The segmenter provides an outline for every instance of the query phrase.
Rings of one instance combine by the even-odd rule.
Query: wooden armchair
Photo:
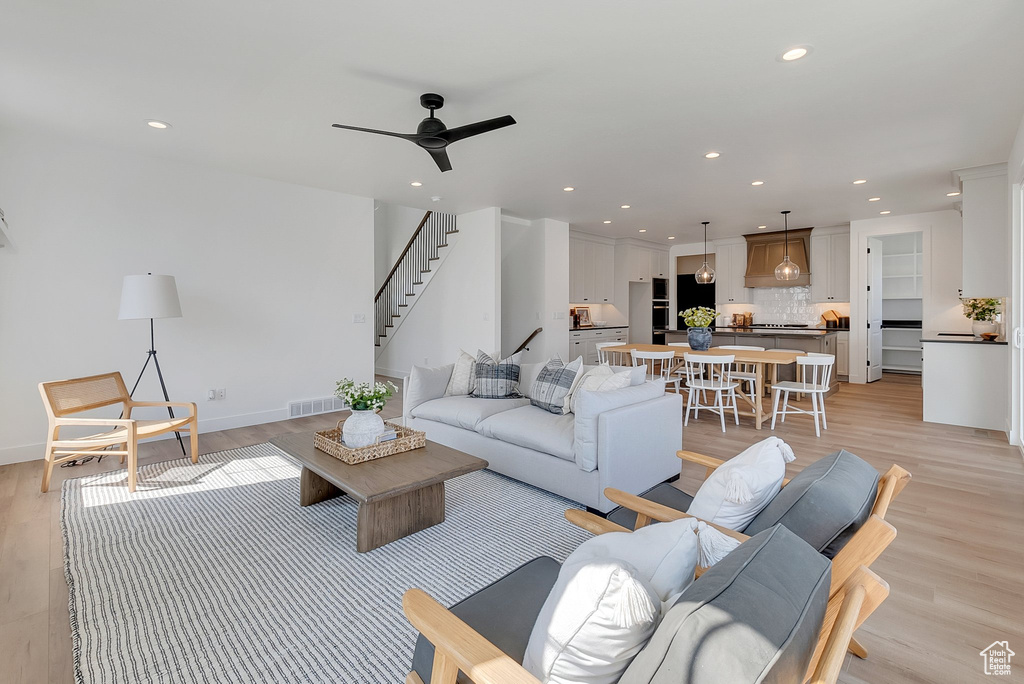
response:
[[[429,684],[455,684],[460,670],[476,684],[541,684],[538,680],[518,662],[503,652],[473,628],[421,590],[413,588],[403,595],[403,609],[410,622],[435,648]],[[842,668],[853,633],[890,593],[887,583],[862,565],[830,596],[815,650],[804,679],[809,684],[835,684]],[[406,676],[405,684],[424,684],[419,675],[414,670]]]
[[[896,536],[896,529],[884,519],[889,506],[910,481],[912,475],[900,466],[894,464],[879,480],[877,494],[870,515],[866,521],[832,559],[832,574],[831,595],[835,595],[862,567],[869,568]],[[664,522],[693,517],[682,511],[609,487],[604,495],[615,503],[636,513],[635,529],[655,521]],[[572,509],[564,514],[570,522],[595,534],[632,531],[627,528],[588,512]],[[689,451],[679,451],[678,455],[681,459],[707,467],[705,478],[726,461]],[[741,542],[749,539],[748,535],[708,522],[711,527]],[[861,658],[867,657],[867,651],[852,635],[849,641],[851,652]],[[704,568],[697,568],[697,575],[703,574]],[[783,488],[790,482],[788,478],[783,481]]]
[[[61,381],[40,383],[39,388],[49,421],[45,459],[45,468],[41,486],[42,493],[48,491],[54,465],[114,445],[122,448],[104,453],[118,455],[123,464],[127,456],[128,484],[131,493],[136,490],[137,441],[169,432],[190,432],[191,459],[194,464],[198,458],[197,409],[196,403],[133,401],[130,396],[120,372]],[[169,407],[188,408],[188,416],[153,420],[136,420],[131,418],[132,410],[137,407]],[[122,403],[122,419],[96,418],[75,418],[68,415]],[[104,432],[82,437],[60,437],[61,427],[84,426],[113,428]]]

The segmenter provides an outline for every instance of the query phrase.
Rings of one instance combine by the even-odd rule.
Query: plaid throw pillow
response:
[[[475,366],[475,385],[471,396],[479,398],[508,398],[521,396],[518,391],[521,352],[498,362],[485,352],[479,350]]]
[[[582,355],[568,365],[564,365],[560,358],[551,359],[540,372],[530,389],[531,404],[552,413],[561,415],[567,413],[566,399],[577,375],[582,369],[583,359]]]

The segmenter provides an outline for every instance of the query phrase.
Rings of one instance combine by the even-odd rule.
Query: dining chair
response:
[[[741,391],[748,397],[753,406],[757,393],[764,390],[760,385],[756,364],[738,362],[734,363],[729,375],[730,379],[739,382]],[[764,347],[760,346],[738,345],[721,345],[718,349],[740,351],[765,351]]]
[[[620,365],[620,356],[622,352],[607,352],[603,350],[610,347],[624,346],[622,342],[614,341],[609,342],[599,342],[595,344],[600,364]],[[610,358],[614,354],[616,363],[612,364]]]
[[[801,413],[813,416],[815,424],[816,436],[820,437],[821,428],[827,429],[827,419],[825,411],[825,394],[829,391],[831,375],[835,361],[834,354],[814,354],[796,358],[797,367],[801,380],[778,382],[773,387],[773,414],[771,427],[774,431],[777,417],[781,416],[784,423],[786,415]],[[811,395],[812,408],[808,410],[789,406],[790,392]],[[779,408],[780,398],[784,395],[781,409]]]
[[[728,377],[736,355],[699,355],[684,353],[687,394],[686,414],[684,420],[684,426],[688,424],[691,409],[695,418],[699,418],[699,410],[703,408],[719,415],[723,432],[725,432],[725,410],[732,408],[737,426],[739,422],[737,400],[735,391],[739,384]],[[713,393],[715,400],[711,403],[707,403],[707,393]]]
[[[648,352],[631,350],[631,356],[634,367],[644,366],[647,380],[654,380],[661,379],[665,381],[667,389],[670,384],[678,394],[680,386],[681,377],[673,377],[671,371],[675,355],[675,351],[659,352]]]

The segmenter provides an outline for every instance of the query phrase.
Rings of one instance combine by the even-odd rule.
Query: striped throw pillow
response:
[[[581,372],[584,358],[580,357],[566,365],[558,358],[550,360],[540,372],[530,389],[531,404],[552,413],[561,415],[567,413],[566,399],[577,375]]]
[[[478,398],[509,398],[522,396],[518,392],[521,352],[513,355],[501,361],[497,361],[488,354],[479,350],[474,369],[475,373],[475,384],[471,396]]]

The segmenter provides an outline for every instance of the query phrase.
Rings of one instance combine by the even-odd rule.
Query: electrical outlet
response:
[[[207,399],[208,401],[217,399],[216,398],[216,390],[212,389],[210,389],[207,393]]]
[[[353,315],[353,323],[360,324],[365,323],[366,320],[365,315],[366,314],[358,313]]]
[[[217,400],[224,400],[226,397],[226,389],[222,388],[217,390],[216,391],[216,396]]]

